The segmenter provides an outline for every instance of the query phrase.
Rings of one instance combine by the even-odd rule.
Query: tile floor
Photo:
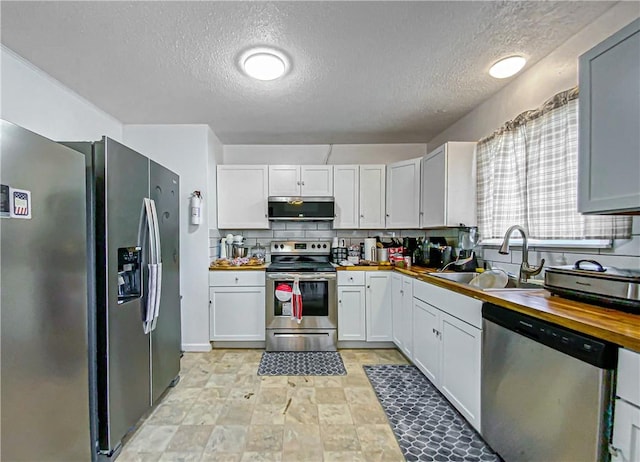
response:
[[[272,461],[343,461],[348,462],[405,461],[383,410],[362,368],[362,364],[408,364],[405,359],[397,350],[340,350],[347,372],[347,376],[284,376],[280,377],[256,376],[262,350],[215,350],[209,353],[184,353],[180,383],[166,395],[163,401],[126,442],[118,462],[151,462],[158,461],[189,462],[221,461],[225,462]]]

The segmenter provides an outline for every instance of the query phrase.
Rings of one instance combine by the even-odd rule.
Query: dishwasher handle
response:
[[[585,334],[568,329],[549,322],[486,302],[483,306],[482,311],[483,319],[489,321],[563,353],[602,369],[616,369],[618,347],[609,342],[589,336]]]

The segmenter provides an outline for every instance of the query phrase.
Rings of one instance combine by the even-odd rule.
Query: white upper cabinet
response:
[[[384,229],[386,225],[385,212],[386,205],[385,201],[386,187],[386,165],[360,165],[360,189],[359,210],[360,214],[359,221],[360,228],[365,229]]]
[[[475,142],[447,142],[424,157],[422,168],[422,176],[420,222],[420,227],[459,226],[462,222],[467,226],[475,226],[477,222],[476,207]]]
[[[369,229],[385,229],[385,165],[334,165],[334,191],[336,214],[336,218],[333,225],[334,229],[354,229],[358,228]]]
[[[640,90],[640,18],[580,56],[579,64],[579,116],[578,211],[582,213],[603,214],[625,212],[640,213]]]
[[[217,169],[217,213],[219,229],[269,229],[269,223],[267,215],[268,169],[266,165],[219,165]]]
[[[419,228],[421,158],[408,160],[387,165],[386,223],[386,228]]]
[[[333,165],[321,165],[317,166],[309,165],[300,166],[294,165],[273,165],[269,167],[269,181],[268,196],[333,196]]]
[[[333,229],[351,229],[359,227],[359,207],[358,207],[360,195],[360,167],[357,165],[334,165],[334,172],[335,219],[333,225]]]

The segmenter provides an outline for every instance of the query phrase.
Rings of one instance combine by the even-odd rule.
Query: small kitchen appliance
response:
[[[573,265],[550,267],[546,269],[544,287],[553,294],[576,300],[599,304],[640,315],[640,270],[634,269],[623,269],[611,267],[604,267],[595,260],[580,260]]]
[[[453,265],[453,270],[461,272],[474,272],[478,266],[477,260],[474,249],[477,244],[479,236],[477,231],[477,227],[460,227],[458,233],[458,249],[457,260],[461,261],[469,259],[466,263],[459,265]]]
[[[271,245],[271,263],[266,270],[266,351],[335,351],[337,347],[337,279],[335,267],[330,263],[331,251],[331,241],[273,241]],[[292,318],[293,310],[292,301],[278,297],[288,287],[292,288],[297,279],[302,299],[302,318],[300,322]]]

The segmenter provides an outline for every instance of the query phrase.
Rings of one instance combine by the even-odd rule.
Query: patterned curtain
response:
[[[490,136],[480,140],[477,146],[477,184],[478,226],[480,235],[484,238],[502,238],[508,227],[514,224],[521,224],[533,239],[598,239],[629,238],[631,234],[631,217],[582,215],[577,212],[578,90],[574,88],[556,95],[537,110],[525,112],[506,124]]]

